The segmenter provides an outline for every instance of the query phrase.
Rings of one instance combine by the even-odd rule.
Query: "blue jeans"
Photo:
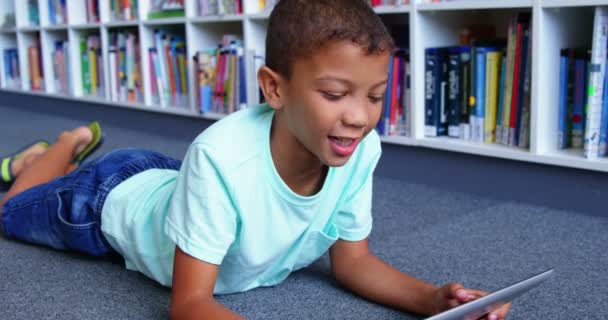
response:
[[[101,214],[105,199],[113,188],[130,177],[145,170],[156,168],[179,170],[182,162],[156,152],[137,149],[122,149],[109,153],[81,166],[67,175],[55,179],[49,182],[23,191],[7,201],[2,208],[2,232],[6,237],[47,246],[61,250],[72,250],[95,256],[103,256],[115,253],[101,232]]]

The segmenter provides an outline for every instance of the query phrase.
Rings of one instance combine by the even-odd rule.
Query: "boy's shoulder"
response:
[[[264,135],[269,133],[269,128],[273,110],[265,104],[262,104],[235,112],[216,122],[199,134],[192,144],[194,146],[202,147],[225,165],[246,160],[257,155],[263,150],[260,145],[264,139]]]

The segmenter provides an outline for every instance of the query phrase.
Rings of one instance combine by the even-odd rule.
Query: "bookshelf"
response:
[[[411,74],[411,92],[410,137],[395,136],[381,137],[384,143],[425,148],[604,172],[608,172],[608,159],[592,160],[585,159],[580,150],[559,150],[556,144],[559,76],[559,48],[591,45],[594,6],[608,5],[608,0],[487,0],[457,0],[439,3],[417,3],[412,0],[410,5],[376,7],[375,10],[387,25],[399,25],[406,31],[410,52]],[[9,48],[18,48],[20,81],[16,86],[5,78],[6,65],[0,63],[0,91],[62,99],[97,103],[110,106],[213,120],[222,119],[223,114],[198,112],[194,93],[196,88],[192,57],[197,51],[216,47],[224,34],[237,34],[243,41],[245,50],[255,50],[256,54],[263,55],[269,12],[258,7],[258,0],[243,0],[243,14],[230,14],[198,17],[197,1],[185,1],[185,16],[151,20],[148,14],[154,0],[139,0],[134,18],[127,20],[117,20],[110,7],[110,1],[99,0],[99,22],[87,21],[85,0],[67,0],[67,22],[53,24],[49,18],[49,0],[0,0],[0,16],[13,13],[15,25],[0,23],[0,51]],[[424,92],[425,48],[456,44],[460,28],[473,20],[494,24],[499,37],[506,34],[509,17],[515,12],[530,12],[532,16],[531,119],[529,150],[453,139],[445,137],[431,138],[424,135]],[[100,76],[104,83],[103,91],[97,96],[86,95],[83,90],[80,60],[74,61],[79,55],[79,41],[90,34],[98,35],[101,42],[101,58],[104,65],[108,65],[109,57],[110,33],[123,30],[137,33],[142,67],[143,97],[141,101],[116,101],[111,98],[109,74],[106,67]],[[152,95],[148,50],[154,43],[154,30],[182,35],[186,41],[188,94],[183,104],[179,105],[158,103]],[[71,61],[69,93],[60,92],[53,78],[52,54],[57,40],[68,41]],[[30,91],[28,50],[38,40],[40,44],[43,76],[43,90]],[[27,7],[32,3],[38,3],[38,23],[33,23]],[[256,88],[247,88],[248,92]]]

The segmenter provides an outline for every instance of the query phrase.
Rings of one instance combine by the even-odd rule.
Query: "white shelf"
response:
[[[491,1],[487,0],[459,0],[457,1],[435,3],[429,3],[419,4],[417,7],[418,10],[423,11],[457,10],[486,9],[501,9],[524,8],[532,8],[534,0],[507,0],[503,1],[495,0]]]
[[[571,7],[593,6],[608,5],[608,1],[604,0],[541,0],[541,6],[547,8]]]
[[[104,26],[108,28],[121,27],[135,27],[139,25],[139,22],[137,21],[113,21],[111,22],[103,23],[103,27]]]
[[[374,10],[376,13],[381,15],[384,14],[390,14],[409,13],[410,11],[410,5],[396,6],[384,5],[386,6],[383,6],[375,7]]]
[[[248,18],[254,20],[263,20],[268,19],[270,15],[270,11],[264,11],[262,12],[256,13],[247,15]]]
[[[43,30],[66,30],[70,28],[70,26],[66,24],[59,24],[55,25],[50,25],[42,27]]]
[[[480,143],[445,137],[438,137],[434,138],[423,138],[418,140],[418,145],[435,149],[486,156],[495,157],[513,160],[530,161],[534,161],[535,157],[528,151],[523,149],[495,144]]]
[[[385,143],[400,145],[407,146],[414,146],[418,145],[418,144],[417,140],[409,137],[403,136],[380,136],[380,140]]]
[[[581,150],[557,150],[555,139],[557,127],[557,93],[559,74],[559,49],[565,47],[590,46],[593,6],[608,5],[608,0],[459,0],[441,3],[423,4],[411,0],[411,5],[375,7],[375,11],[386,24],[405,25],[409,26],[411,73],[411,137],[383,136],[380,141],[388,144],[435,149],[491,157],[604,172],[608,172],[608,159],[592,161],[583,158]],[[219,120],[227,115],[211,113],[199,114],[193,93],[196,88],[191,58],[199,50],[216,47],[223,34],[236,34],[244,40],[245,49],[264,55],[266,33],[270,11],[258,9],[258,0],[243,0],[245,14],[198,17],[195,2],[186,1],[186,16],[151,20],[147,18],[152,0],[139,0],[137,16],[141,19],[130,21],[112,21],[108,1],[100,1],[100,23],[88,23],[84,12],[85,2],[81,0],[68,0],[68,24],[50,25],[46,0],[39,0],[41,26],[30,26],[27,12],[27,0],[7,0],[15,3],[16,28],[0,29],[0,49],[19,48],[22,90],[4,88],[0,91],[100,104],[116,107],[182,116],[200,119]],[[459,30],[472,23],[489,23],[495,25],[499,36],[505,36],[509,18],[514,11],[530,11],[533,17],[533,40],[531,138],[529,150],[490,144],[475,143],[443,137],[437,138],[424,138],[424,48],[458,44]],[[144,101],[136,103],[111,101],[107,99],[83,96],[79,60],[72,60],[71,96],[57,93],[51,75],[53,68],[50,58],[55,39],[70,40],[70,57],[79,57],[78,39],[91,31],[101,36],[103,62],[107,68],[109,32],[118,28],[127,28],[139,34]],[[153,45],[153,33],[155,29],[184,34],[187,45],[189,90],[188,105],[180,107],[161,107],[153,104],[151,93],[149,65],[147,49]],[[45,91],[30,92],[26,49],[38,36],[41,40]],[[109,97],[108,73],[105,69],[102,79],[106,85],[102,96]],[[0,64],[0,78],[4,69]]]
[[[100,23],[85,23],[87,24],[82,24],[70,25],[70,28],[73,29],[83,30],[88,29],[98,29],[103,25]]]
[[[37,26],[27,26],[23,27],[20,27],[18,28],[18,32],[39,32],[41,29],[41,27]]]
[[[235,14],[231,15],[221,15],[203,16],[190,18],[189,21],[195,23],[221,22],[230,21],[244,21],[245,17],[244,15],[240,14]]]
[[[172,25],[185,24],[187,19],[184,17],[177,17],[173,18],[169,18],[157,19],[147,20],[143,21],[143,24],[149,26],[153,26]]]

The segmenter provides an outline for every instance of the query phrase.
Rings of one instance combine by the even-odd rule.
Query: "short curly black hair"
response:
[[[307,57],[330,42],[339,41],[350,41],[359,46],[369,55],[390,52],[394,49],[395,45],[393,40],[382,21],[365,0],[279,0],[270,15],[266,41],[266,66],[288,79],[290,78],[293,64],[296,59]]]

